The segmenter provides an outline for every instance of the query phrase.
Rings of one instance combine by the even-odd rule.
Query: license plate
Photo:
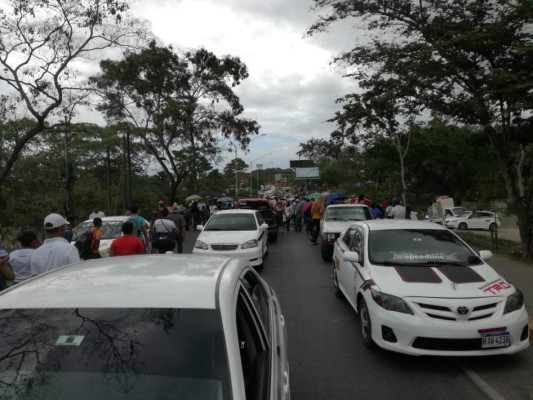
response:
[[[503,333],[492,334],[488,334],[481,337],[482,344],[482,348],[508,347],[511,345],[510,336],[508,332],[501,332]]]

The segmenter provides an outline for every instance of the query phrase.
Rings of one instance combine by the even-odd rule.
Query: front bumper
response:
[[[372,338],[377,345],[385,349],[411,355],[456,356],[475,356],[505,354],[512,354],[526,349],[529,345],[528,328],[529,318],[525,308],[503,315],[501,311],[491,318],[471,321],[449,321],[431,318],[420,314],[416,309],[414,315],[388,311],[376,304],[370,296],[365,296],[372,322]],[[481,330],[491,329],[505,327],[510,336],[511,345],[507,347],[489,348],[482,349],[481,344]],[[391,330],[394,335],[395,341],[391,341]]]
[[[245,260],[249,266],[254,267],[262,265],[263,263],[262,247],[258,247],[244,250],[240,249],[234,250],[225,250],[221,251],[213,250],[210,245],[208,250],[193,248],[193,253],[196,254],[212,255],[219,256],[225,256]]]

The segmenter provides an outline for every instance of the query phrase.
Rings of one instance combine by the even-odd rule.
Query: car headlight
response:
[[[327,239],[330,240],[334,240],[335,238],[335,234],[333,233],[328,233],[327,235]]]
[[[394,311],[407,314],[414,315],[413,311],[412,311],[404,300],[396,296],[391,295],[380,292],[374,289],[371,289],[372,298],[378,305],[385,309],[389,311]]]
[[[250,240],[241,245],[241,249],[245,249],[257,247],[259,245],[259,241],[255,239],[254,240]]]
[[[518,310],[523,306],[524,302],[523,294],[520,290],[516,289],[516,292],[509,296],[507,298],[504,310],[504,314]]]
[[[208,250],[209,248],[209,246],[204,242],[200,240],[197,240],[195,243],[194,247],[200,249],[204,250]]]

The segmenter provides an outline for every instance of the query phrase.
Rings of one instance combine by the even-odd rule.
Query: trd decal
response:
[[[512,288],[512,285],[504,281],[499,280],[495,280],[479,288],[481,290],[485,293],[498,294],[502,291]]]

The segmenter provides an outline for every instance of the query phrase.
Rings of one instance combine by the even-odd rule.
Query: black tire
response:
[[[270,241],[273,242],[277,242],[278,234],[277,230],[275,233],[276,234],[271,235],[270,237]]]
[[[264,267],[264,260],[263,263],[259,265],[254,267],[254,269],[258,272],[259,272],[263,271]]]
[[[323,260],[327,262],[331,261],[332,259],[332,251],[330,247],[326,242],[322,241],[321,242],[321,255]]]
[[[370,348],[374,347],[374,343],[372,339],[372,325],[371,320],[365,300],[361,298],[358,309],[359,313],[361,328],[361,332],[363,344],[367,347]]]
[[[458,226],[458,229],[461,230],[467,230],[468,228],[466,223],[465,222],[461,222]]]
[[[333,281],[334,293],[336,296],[336,297],[340,298],[343,296],[342,292],[339,287],[337,274],[337,270],[334,263],[333,264],[332,279]]]

